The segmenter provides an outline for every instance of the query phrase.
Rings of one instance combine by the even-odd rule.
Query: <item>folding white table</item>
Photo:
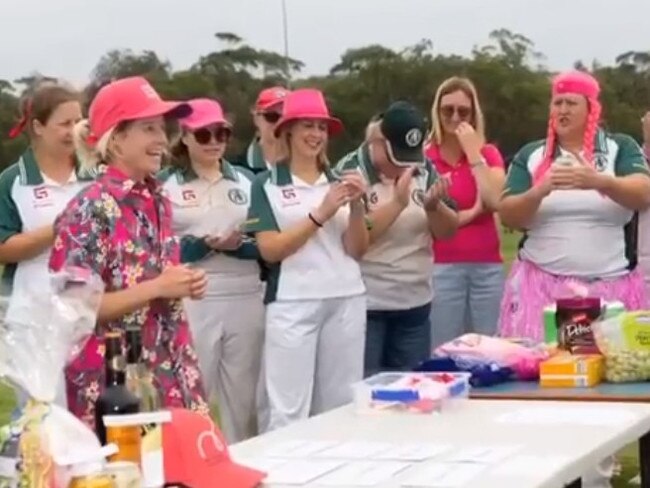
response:
[[[560,488],[566,485],[580,486],[580,476],[599,462],[650,431],[650,404],[535,401],[513,401],[467,400],[434,415],[400,414],[357,414],[351,405],[294,424],[282,429],[231,446],[231,454],[237,461],[264,456],[264,452],[283,442],[298,439],[343,441],[356,440],[398,443],[413,442],[432,442],[451,445],[459,449],[484,445],[520,445],[521,449],[515,454],[531,459],[554,459],[553,464],[542,463],[535,469],[504,473],[500,472],[498,464],[487,467],[480,477],[479,484],[470,483],[466,486],[487,488]],[[410,473],[407,469],[378,487],[383,488],[399,488]],[[564,419],[579,417],[586,420],[578,425],[558,422],[547,418],[550,411]],[[317,488],[317,481],[306,486]],[[437,460],[423,461],[431,463]]]

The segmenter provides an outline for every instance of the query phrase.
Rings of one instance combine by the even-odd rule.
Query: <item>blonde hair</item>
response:
[[[291,138],[290,129],[294,126],[295,122],[291,122],[281,129],[280,133],[277,138],[278,147],[279,149],[278,154],[280,155],[274,163],[289,162],[292,156],[291,151],[290,136]],[[318,167],[321,171],[330,166],[329,160],[327,156],[327,149],[325,146],[318,155],[317,158],[317,163]]]
[[[89,170],[94,170],[100,163],[106,163],[110,162],[109,145],[110,140],[118,127],[114,127],[107,131],[97,142],[94,146],[88,142],[88,138],[90,131],[89,121],[85,119],[78,122],[75,126],[73,131],[75,151],[78,159],[82,167]]]
[[[431,110],[431,116],[432,126],[431,131],[427,139],[428,143],[434,142],[439,145],[443,143],[443,132],[439,114],[441,99],[445,96],[458,91],[462,92],[471,100],[472,112],[470,122],[481,138],[485,141],[485,125],[484,118],[476,88],[472,81],[468,78],[455,76],[447,79],[441,83],[436,92]]]

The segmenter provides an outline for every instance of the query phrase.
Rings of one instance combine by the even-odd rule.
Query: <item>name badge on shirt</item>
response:
[[[293,187],[286,187],[281,189],[281,203],[283,207],[295,206],[300,204],[300,200],[297,193],[296,189]]]
[[[182,190],[181,195],[183,203],[183,206],[189,207],[198,206],[198,199],[194,190],[188,189],[184,190]]]
[[[52,197],[51,190],[44,186],[38,186],[33,189],[33,206],[36,208],[48,207],[54,205]]]

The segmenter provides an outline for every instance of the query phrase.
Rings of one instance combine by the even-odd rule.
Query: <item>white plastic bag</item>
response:
[[[0,378],[27,393],[29,400],[18,419],[0,429],[0,486],[18,484],[22,486],[50,488],[68,485],[66,480],[60,477],[66,470],[62,463],[83,453],[98,451],[97,459],[102,459],[102,451],[96,436],[88,427],[66,410],[51,403],[55,397],[62,370],[82,349],[88,337],[94,332],[97,314],[104,288],[102,280],[91,272],[78,268],[68,268],[51,276],[50,282],[42,284],[35,283],[30,300],[17,307],[12,307],[11,313],[0,327]]]
[[[618,383],[650,380],[650,311],[638,311],[636,312],[626,312],[602,321],[595,322],[592,327],[597,346],[605,358],[605,376],[608,381]]]

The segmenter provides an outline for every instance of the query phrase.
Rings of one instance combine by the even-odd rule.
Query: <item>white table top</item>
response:
[[[650,430],[650,404],[631,404],[579,402],[467,400],[437,415],[394,414],[356,415],[351,405],[231,446],[231,454],[236,461],[265,455],[264,451],[281,442],[298,439],[343,441],[350,440],[393,442],[432,442],[452,445],[458,448],[500,444],[518,444],[523,448],[514,455],[536,456],[532,459],[556,456],[560,459],[554,470],[542,463],[538,469],[525,470],[525,474],[500,474],[494,471],[498,464],[488,467],[480,477],[480,487],[485,488],[557,488],[573,481],[606,457],[615,453]],[[510,412],[530,412],[530,409],[541,409],[547,413],[551,408],[555,413],[564,412],[565,416],[580,414],[582,418],[589,418],[595,423],[602,419],[603,425],[572,425],[541,421],[537,424],[505,422],[496,419]],[[408,470],[398,474],[389,482],[378,486],[382,488],[401,487],[400,482],[413,472]],[[305,486],[317,488],[318,484],[313,483]],[[475,481],[466,486],[478,486]]]

